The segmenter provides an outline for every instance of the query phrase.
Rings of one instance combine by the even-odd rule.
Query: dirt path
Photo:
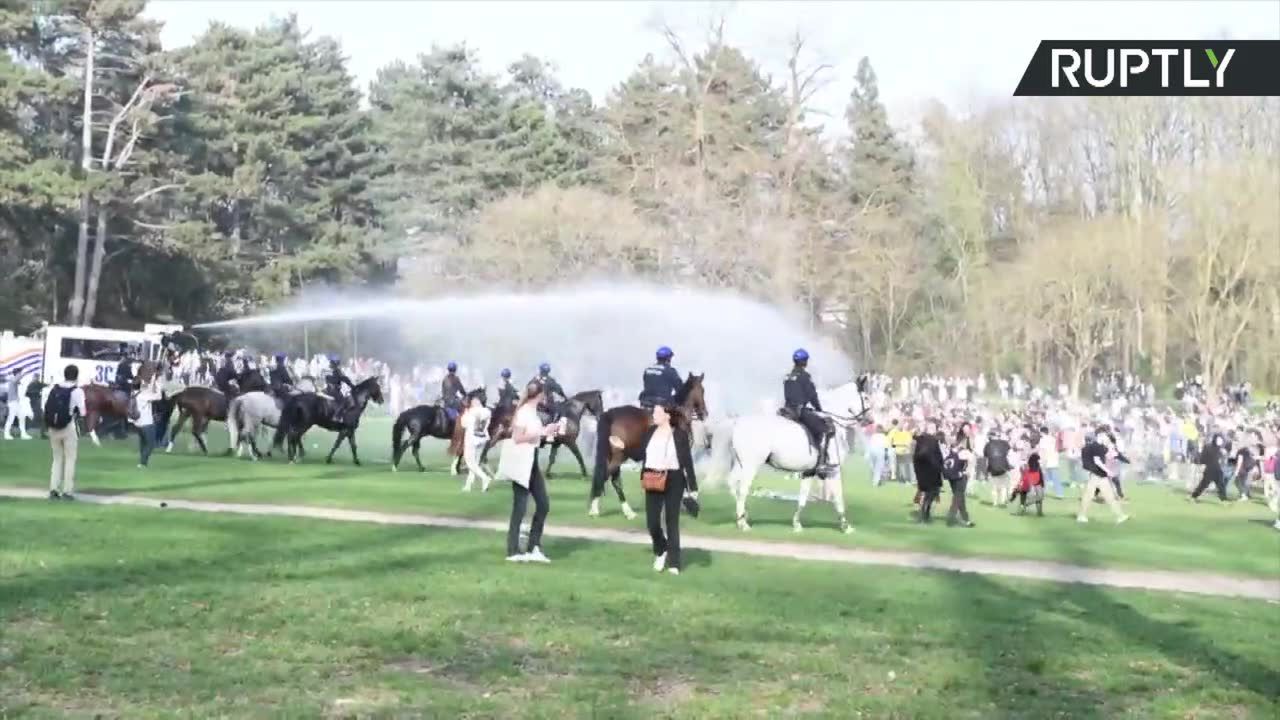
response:
[[[769,557],[972,573],[1061,582],[1258,599],[1280,602],[1280,579],[1249,579],[1210,574],[1157,571],[1135,571],[1085,567],[1051,562],[935,555],[926,553],[846,548],[822,545],[682,535],[682,545],[686,548]],[[79,494],[78,501],[107,505],[124,505],[159,508],[162,502],[170,509],[266,516],[282,516],[397,525],[416,525],[506,532],[507,522],[416,514],[388,513],[290,505],[207,502],[124,495],[102,496]],[[646,532],[557,525],[547,527],[547,536],[646,545],[650,542]],[[46,499],[47,492],[29,488],[0,487],[0,498]]]

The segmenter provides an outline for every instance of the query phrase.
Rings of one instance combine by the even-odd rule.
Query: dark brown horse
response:
[[[581,473],[584,478],[588,476],[584,461],[577,443],[582,415],[588,412],[599,421],[603,413],[603,402],[601,390],[590,390],[577,393],[564,402],[561,408],[561,416],[566,419],[565,432],[557,435],[552,444],[544,477],[550,478],[557,451],[561,446],[567,447],[579,464]],[[480,455],[480,464],[485,464],[488,451],[502,440],[511,437],[511,421],[514,414],[514,407],[501,407],[493,410],[489,426],[489,438]]]
[[[96,432],[103,418],[115,420],[121,423],[128,423],[129,396],[113,387],[96,384],[88,384],[81,386],[85,396],[86,414],[84,421],[84,429],[96,446],[101,444]],[[141,362],[135,377],[138,384],[151,383],[157,371],[157,364],[151,361]]]
[[[178,420],[170,432],[167,451],[171,452],[177,436],[182,430],[187,419],[191,418],[191,433],[204,454],[209,454],[204,438],[210,421],[226,422],[228,409],[231,399],[218,390],[202,386],[190,386],[169,397],[170,407],[178,409]]]
[[[611,408],[599,417],[597,432],[597,448],[588,515],[599,516],[599,499],[604,493],[604,485],[606,478],[612,483],[625,516],[630,520],[635,514],[626,500],[620,477],[621,466],[626,459],[637,460],[643,450],[640,446],[644,433],[652,424],[652,413],[642,408],[628,405]],[[676,408],[672,411],[672,421],[678,431],[692,433],[693,420],[704,420],[707,416],[703,383],[704,375],[689,374],[675,399]]]

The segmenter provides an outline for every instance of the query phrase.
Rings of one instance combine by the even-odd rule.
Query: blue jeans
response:
[[[871,479],[874,486],[879,486],[883,480],[885,468],[885,455],[883,451],[878,453],[872,453],[868,459],[871,466]]]
[[[160,429],[158,425],[152,424],[137,427],[140,442],[139,449],[139,461],[141,466],[146,466],[152,453],[158,444],[157,433]]]
[[[1059,472],[1059,468],[1044,468],[1044,474],[1046,482],[1056,495],[1061,498],[1064,494],[1064,491],[1060,481]]]

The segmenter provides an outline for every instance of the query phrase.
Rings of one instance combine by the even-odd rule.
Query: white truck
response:
[[[71,364],[79,366],[79,384],[92,383],[110,385],[114,380],[117,365],[122,358],[122,348],[137,351],[139,360],[159,360],[162,352],[162,337],[168,333],[181,331],[183,327],[176,325],[146,324],[143,331],[118,330],[77,326],[45,326],[38,333],[43,335],[41,379],[46,385],[61,381],[66,367]]]

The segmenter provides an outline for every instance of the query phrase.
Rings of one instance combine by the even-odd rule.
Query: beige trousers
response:
[[[1089,478],[1084,487],[1081,497],[1080,516],[1087,518],[1089,507],[1092,503],[1095,491],[1099,491],[1115,516],[1119,518],[1123,516],[1124,512],[1114,493],[1114,488],[1109,478],[1099,477],[1091,473],[1087,473]]]
[[[73,493],[78,444],[78,434],[74,422],[65,428],[59,429],[50,429],[48,433],[52,449],[52,463],[50,479],[50,490],[62,493]]]

